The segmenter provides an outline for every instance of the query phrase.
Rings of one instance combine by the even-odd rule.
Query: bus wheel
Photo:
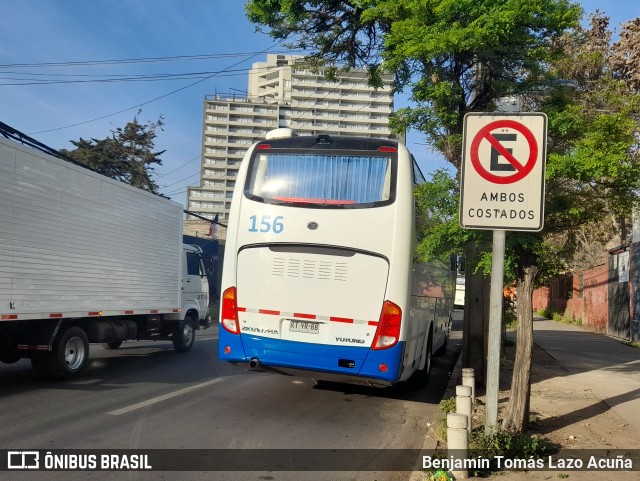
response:
[[[432,358],[432,335],[430,331],[427,344],[425,356],[425,364],[423,368],[416,371],[409,379],[409,383],[414,387],[418,388],[426,386],[428,384],[430,375]]]
[[[436,351],[433,356],[441,356],[445,354],[447,349],[449,339],[452,327],[452,317],[450,314],[448,322],[447,327],[444,331],[445,335],[443,344]]]
[[[179,324],[172,338],[175,350],[179,352],[189,352],[193,346],[195,339],[195,322],[192,315],[187,315],[184,321]]]

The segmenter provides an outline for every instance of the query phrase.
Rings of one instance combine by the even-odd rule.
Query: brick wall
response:
[[[550,281],[547,285],[534,290],[533,303],[534,310],[544,309],[581,319],[584,326],[594,330],[606,331],[608,319],[608,269],[606,264],[602,264],[591,269],[554,279]]]
[[[608,269],[606,264],[603,264],[582,272],[574,274],[574,289],[576,294],[568,304],[565,314],[581,319],[584,326],[599,331],[606,331],[608,320]],[[580,276],[582,276],[582,293],[580,293]]]

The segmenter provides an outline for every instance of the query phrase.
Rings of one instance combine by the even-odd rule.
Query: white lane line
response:
[[[139,409],[185,394],[217,383],[223,381],[225,378],[217,378],[212,380],[185,388],[177,391],[152,398],[142,402],[127,406],[123,408],[109,412],[106,414],[117,416]]]

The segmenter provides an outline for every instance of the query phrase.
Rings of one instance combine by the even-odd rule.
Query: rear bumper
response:
[[[367,347],[360,347],[329,345],[289,341],[249,335],[233,335],[221,329],[219,340],[219,359],[235,363],[248,363],[253,359],[265,368],[277,368],[272,370],[329,380],[334,379],[343,381],[377,385],[387,385],[397,382],[400,377],[404,350],[404,342],[399,343],[393,347],[385,350],[374,351]],[[314,373],[324,373],[338,375],[334,376],[315,375]],[[383,381],[382,383],[368,382],[367,379]]]

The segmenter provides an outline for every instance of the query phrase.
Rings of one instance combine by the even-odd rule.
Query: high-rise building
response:
[[[255,63],[249,74],[247,95],[240,98],[236,96],[206,96],[204,103],[202,160],[200,186],[187,188],[188,210],[211,219],[218,215],[218,221],[227,222],[232,193],[239,166],[245,152],[251,144],[264,138],[267,131],[280,127],[289,127],[299,135],[316,135],[322,133],[336,135],[354,135],[397,140],[398,136],[389,129],[388,121],[394,109],[391,74],[383,77],[384,87],[376,89],[368,85],[368,75],[365,69],[353,69],[347,72],[340,72],[337,80],[329,80],[322,69],[315,70],[307,67],[299,56],[268,54],[266,62]],[[195,229],[195,234],[205,234],[208,227],[201,223],[201,227]],[[193,225],[188,231],[194,233]]]

